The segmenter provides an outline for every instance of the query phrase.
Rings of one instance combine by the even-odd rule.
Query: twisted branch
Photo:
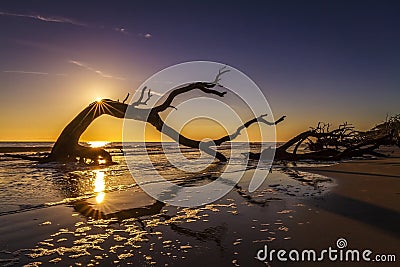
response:
[[[222,97],[227,93],[225,92],[220,92],[216,90],[212,89],[217,85],[213,83],[203,82],[195,82],[197,83],[192,83],[183,87],[171,91],[166,100],[161,104],[157,106],[152,108],[152,112],[159,113],[164,111],[168,108],[173,107],[172,104],[173,100],[179,95],[196,89],[200,90],[205,93],[210,94],[218,95],[218,96]]]
[[[217,83],[218,85],[221,79],[221,76],[225,73],[229,72],[230,70],[225,68],[228,66],[225,66],[220,69],[219,70],[219,71],[214,81],[210,83],[217,85]]]
[[[169,126],[164,122],[159,114],[169,108],[175,108],[172,104],[173,100],[179,95],[197,89],[207,94],[211,94],[223,97],[227,92],[220,92],[212,88],[219,84],[222,75],[230,71],[226,67],[221,68],[215,78],[213,82],[195,82],[173,90],[169,94],[163,103],[151,108],[145,109],[138,109],[137,106],[142,105],[146,105],[153,95],[149,88],[145,99],[146,86],[143,88],[137,101],[133,102],[130,106],[134,114],[140,114],[129,118],[150,123],[159,131],[167,135],[180,144],[190,147],[199,149],[210,155],[214,156],[221,161],[226,162],[227,158],[219,152],[210,147],[214,145],[218,146],[225,142],[234,140],[244,128],[247,128],[254,123],[264,123],[268,125],[275,125],[284,120],[284,116],[274,122],[269,122],[263,118],[268,115],[263,115],[248,121],[242,125],[233,133],[209,142],[203,142],[185,137]],[[63,130],[52,149],[51,153],[43,160],[44,162],[53,161],[58,161],[65,162],[85,159],[89,159],[95,162],[100,158],[104,160],[108,163],[112,163],[111,155],[103,149],[97,149],[85,147],[79,145],[79,138],[91,123],[100,116],[106,114],[119,118],[127,118],[126,113],[128,106],[125,102],[129,99],[129,93],[122,102],[104,99],[92,103],[75,117]]]
[[[122,103],[125,104],[125,103],[128,99],[130,94],[129,92],[125,98]]]
[[[147,103],[151,98],[153,95],[151,93],[151,89],[148,90],[147,96],[146,100],[143,101],[145,90],[146,92],[147,86],[145,86],[142,90],[139,99],[135,102],[134,102],[130,105],[134,107],[141,105],[147,105]],[[125,103],[126,99],[125,99],[123,103]],[[128,95],[127,98],[129,95],[128,93]]]

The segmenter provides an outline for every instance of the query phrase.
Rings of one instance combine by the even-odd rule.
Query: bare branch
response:
[[[299,160],[303,159],[324,160],[339,160],[345,158],[368,155],[379,156],[384,156],[374,150],[383,145],[390,145],[399,144],[398,140],[400,125],[399,117],[390,119],[395,124],[389,125],[388,121],[376,126],[370,130],[365,132],[355,130],[353,126],[347,122],[342,124],[337,128],[333,130],[329,130],[330,124],[318,123],[317,127],[298,135],[276,149],[275,160]],[[308,148],[311,152],[296,154],[298,149],[305,139],[308,141]],[[294,145],[295,147],[293,152],[286,151]],[[258,155],[253,155],[254,159]]]
[[[287,117],[285,116],[280,117],[277,121],[273,122],[266,121],[263,117],[265,117],[268,115],[266,114],[262,115],[258,118],[258,121],[271,126],[274,125],[276,125],[281,122]]]
[[[139,99],[135,102],[130,105],[134,107],[141,105],[147,105],[147,103],[153,95],[151,93],[151,89],[148,90],[147,96],[146,100],[143,101],[145,90],[146,92],[147,86],[146,86],[142,89]],[[123,104],[125,101],[124,99],[124,101]]]
[[[224,142],[231,141],[238,137],[243,129],[248,127],[255,123],[263,123],[269,125],[275,125],[282,121],[283,121],[286,116],[282,116],[281,118],[274,122],[270,122],[264,119],[267,115],[268,114],[263,114],[263,115],[248,121],[239,127],[238,128],[235,132],[235,133],[228,135],[216,140],[213,140],[213,141],[217,146],[222,144]]]
[[[225,66],[221,68],[218,73],[214,81],[210,83],[217,85],[217,83],[218,85],[221,79],[221,76],[225,73],[229,72],[230,70],[225,68],[228,66]]]
[[[125,98],[122,103],[125,104],[125,103],[128,99],[130,94],[129,92]]]
[[[254,123],[261,122],[265,123],[269,125],[274,125],[284,120],[285,116],[283,116],[275,122],[266,121],[263,117],[267,116],[267,114],[258,117],[248,121],[239,127],[233,134],[227,135],[219,139],[213,140],[207,142],[203,142],[196,140],[191,139],[184,136],[166,124],[157,113],[153,113],[152,117],[148,122],[157,128],[161,132],[170,137],[177,142],[183,145],[190,147],[199,149],[210,155],[214,156],[222,162],[226,162],[227,158],[221,153],[211,148],[212,145],[219,146],[225,142],[231,141],[238,137],[243,129],[248,127]]]
[[[152,112],[154,112],[158,113],[164,111],[168,108],[172,107],[174,106],[171,106],[173,101],[178,95],[197,89],[202,91],[205,93],[217,95],[221,97],[222,97],[227,93],[225,92],[220,92],[216,90],[210,89],[214,87],[215,87],[216,84],[212,83],[202,82],[195,82],[197,83],[192,83],[181,88],[176,89],[170,92],[170,93],[165,101],[161,104],[153,108],[152,107]]]

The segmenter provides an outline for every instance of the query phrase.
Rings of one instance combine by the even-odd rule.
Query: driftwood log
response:
[[[203,142],[186,137],[166,124],[159,114],[170,108],[174,108],[173,101],[177,96],[193,90],[199,90],[206,94],[210,94],[222,97],[227,93],[213,89],[219,84],[221,75],[229,71],[221,69],[213,82],[199,82],[191,83],[171,91],[163,102],[153,107],[145,107],[152,96],[151,90],[144,87],[137,101],[129,105],[125,103],[129,97],[129,93],[122,102],[109,99],[103,99],[92,103],[78,114],[63,130],[54,145],[50,153],[36,156],[9,154],[3,154],[6,156],[42,162],[79,162],[87,164],[112,164],[112,155],[102,148],[87,147],[79,144],[79,139],[84,132],[95,119],[103,115],[108,115],[118,118],[132,119],[152,124],[159,131],[170,137],[177,142],[185,146],[199,149],[223,162],[228,161],[224,155],[213,148],[219,146],[223,143],[234,140],[240,133],[244,129],[255,123],[263,123],[269,125],[275,125],[285,120],[285,115],[273,122],[265,121],[266,114],[252,119],[239,126],[235,132],[214,140]],[[336,129],[330,130],[330,124],[320,123],[314,128],[299,134],[275,149],[275,160],[286,160],[293,161],[310,159],[315,160],[337,160],[367,155],[385,156],[375,150],[384,145],[396,145],[400,147],[400,114],[387,119],[382,123],[365,132],[355,130],[352,125],[345,123],[341,125]],[[263,158],[263,153],[271,155],[273,149],[267,149],[259,153],[249,153],[249,159],[255,159]],[[306,145],[307,152],[299,154],[299,147]],[[141,104],[145,108],[138,108]]]
[[[394,145],[400,147],[400,114],[386,119],[386,121],[378,125],[367,131],[357,131],[351,124],[345,123],[335,129],[331,130],[329,124],[320,123],[314,128],[299,134],[275,149],[275,161],[283,160],[291,161],[306,160],[329,161],[335,161],[368,155],[381,157],[385,157],[385,155],[376,151],[380,147],[386,145]],[[258,153],[250,153],[249,157],[252,159],[259,159],[262,155]],[[301,145],[305,146],[305,152],[299,154],[299,149]],[[271,153],[267,149],[260,153]]]
[[[265,119],[266,114],[250,120],[238,127],[237,131],[231,134],[218,139],[205,142],[191,139],[179,133],[164,122],[159,114],[169,108],[176,108],[172,105],[174,99],[179,95],[194,90],[199,90],[206,94],[212,94],[222,97],[227,93],[218,91],[213,89],[219,83],[221,75],[227,71],[221,69],[213,82],[197,82],[189,84],[171,91],[164,101],[160,104],[150,108],[138,108],[139,105],[146,105],[152,96],[151,91],[145,87],[142,90],[138,100],[129,105],[125,103],[128,99],[129,95],[121,102],[109,99],[103,99],[92,103],[78,114],[63,130],[54,145],[50,153],[43,157],[35,157],[23,155],[19,155],[7,154],[7,156],[43,162],[79,162],[89,164],[112,164],[112,158],[109,152],[101,148],[95,148],[83,146],[79,144],[80,137],[92,122],[97,118],[103,115],[108,115],[119,118],[132,119],[149,123],[154,126],[157,130],[167,135],[177,142],[185,146],[199,149],[210,155],[215,156],[219,161],[226,162],[227,158],[221,153],[213,149],[212,146],[220,146],[222,143],[233,140],[240,134],[241,130],[248,127],[254,123],[264,123],[268,125],[274,125],[282,121],[286,117],[284,116],[274,122],[270,122]],[[129,114],[126,113],[129,106]]]

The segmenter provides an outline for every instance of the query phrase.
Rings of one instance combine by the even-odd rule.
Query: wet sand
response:
[[[397,263],[363,262],[358,266],[397,266],[400,259],[400,176],[400,157],[396,154],[394,157],[385,159],[367,160],[354,161],[323,168],[302,168],[308,171],[333,177],[338,184],[328,195],[317,199],[305,201],[310,210],[299,213],[300,217],[306,222],[294,231],[291,246],[303,248],[325,248],[329,246],[336,247],[335,241],[339,238],[346,238],[348,248],[369,249],[378,254],[396,254]],[[348,267],[356,263],[347,263]],[[338,263],[330,263],[334,267]]]
[[[355,262],[347,262],[291,263],[275,260],[265,263],[256,259],[256,253],[266,245],[271,249],[311,249],[320,250],[335,247],[337,238],[346,238],[349,248],[361,249],[370,248],[374,253],[395,254],[399,262],[400,232],[400,159],[398,155],[385,159],[352,161],[328,167],[307,168],[293,167],[285,171],[300,176],[305,171],[322,174],[334,179],[329,192],[317,184],[313,187],[301,179],[294,184],[280,185],[280,174],[275,170],[260,189],[248,196],[246,192],[237,188],[215,203],[197,208],[177,208],[155,201],[136,187],[126,191],[106,193],[104,203],[97,204],[95,197],[73,203],[2,216],[0,220],[0,264],[7,266],[22,266],[26,264],[33,266],[52,266],[57,264],[64,266],[269,266],[307,266],[338,265],[353,266]],[[395,263],[369,263],[361,262],[358,266],[396,266]],[[240,185],[246,189],[246,178]]]

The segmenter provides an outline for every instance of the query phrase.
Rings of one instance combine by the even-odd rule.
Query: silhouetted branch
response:
[[[141,105],[147,105],[147,103],[153,95],[151,93],[151,89],[148,90],[147,96],[146,100],[143,101],[145,90],[146,92],[147,87],[146,86],[142,89],[141,94],[139,98],[136,102],[132,103],[131,106],[135,107]]]
[[[125,98],[122,103],[124,104],[128,99],[130,94],[129,92]]]
[[[177,109],[173,104],[174,99],[178,96],[193,90],[199,90],[204,93],[224,97],[227,92],[221,92],[214,89],[219,83],[222,75],[230,71],[223,67],[218,72],[213,82],[196,82],[185,85],[171,91],[162,103],[151,108],[135,108],[140,105],[146,105],[152,96],[151,90],[144,87],[141,91],[138,99],[129,106],[125,104],[130,96],[129,92],[122,102],[106,99],[92,103],[77,115],[63,130],[52,149],[51,153],[46,157],[35,157],[24,155],[7,154],[6,156],[23,159],[45,162],[51,161],[72,162],[76,161],[95,164],[102,162],[112,163],[111,154],[101,148],[86,147],[79,144],[79,138],[91,123],[101,115],[108,115],[119,118],[133,119],[143,121],[151,124],[159,131],[185,146],[199,149],[223,162],[228,161],[225,156],[212,147],[219,146],[223,143],[234,140],[240,135],[242,130],[255,123],[261,123],[272,126],[284,121],[285,115],[274,121],[266,121],[266,114],[250,120],[239,126],[235,132],[214,140],[203,142],[186,137],[165,123],[159,114],[169,108]],[[386,121],[365,132],[355,130],[353,126],[345,122],[335,129],[331,130],[331,125],[320,122],[316,127],[297,135],[275,150],[275,159],[292,160],[308,159],[323,160],[335,160],[367,154],[374,155],[380,155],[375,150],[382,145],[393,144],[400,146],[400,114],[386,119]],[[304,144],[312,152],[306,153],[299,153],[299,148]],[[126,111],[130,106],[134,115],[126,118]],[[254,153],[249,154],[255,157],[261,156]],[[292,152],[287,151],[294,147]]]
[[[216,145],[220,145],[224,142],[226,142],[231,141],[235,139],[239,136],[241,131],[246,128],[257,122],[258,123],[263,123],[269,125],[275,125],[282,121],[283,121],[286,116],[282,116],[281,118],[274,122],[270,122],[265,120],[264,117],[265,117],[269,114],[265,114],[258,117],[248,121],[241,126],[239,126],[237,130],[233,134],[225,136],[219,139],[213,141]]]
[[[203,142],[191,139],[184,136],[167,125],[164,122],[158,114],[170,107],[175,97],[181,94],[197,89],[209,94],[213,94],[222,97],[227,93],[211,89],[217,85],[214,83],[196,82],[174,90],[170,93],[165,101],[151,110],[148,122],[155,126],[157,130],[163,133],[179,143],[186,146],[199,149],[210,155],[215,156],[219,160],[223,162],[227,162],[227,158],[219,152],[211,148],[212,145],[218,146],[225,142],[234,140],[239,135],[241,130],[248,127],[253,123],[260,122],[270,125],[274,125],[284,120],[285,116],[281,117],[277,122],[269,122],[264,119],[265,115],[253,119],[240,126],[235,133],[223,137],[219,139],[207,142]],[[227,71],[220,71],[217,77],[218,77]]]
[[[205,93],[210,94],[218,95],[218,96],[222,97],[227,93],[225,92],[220,92],[216,90],[212,89],[217,85],[213,83],[203,82],[196,82],[174,90],[170,92],[166,100],[161,104],[153,108],[152,107],[152,112],[159,113],[166,110],[167,108],[171,107],[173,100],[179,95],[196,89],[200,90]]]
[[[214,81],[210,83],[217,85],[217,83],[218,85],[221,79],[221,76],[225,73],[229,72],[230,70],[225,68],[227,67],[225,66],[221,68],[218,73]]]
[[[293,161],[306,159],[321,160],[340,160],[346,158],[358,157],[366,155],[381,156],[383,155],[375,150],[384,145],[399,145],[400,127],[400,116],[396,115],[366,132],[358,131],[350,124],[346,122],[342,124],[336,129],[330,131],[330,124],[326,124],[319,122],[316,128],[311,127],[311,130],[301,133],[291,139],[276,149],[275,160],[288,160]],[[307,140],[306,144],[311,152],[298,153],[298,150],[305,140]],[[252,153],[250,158],[258,159],[261,155]],[[287,151],[294,146],[293,152]]]

